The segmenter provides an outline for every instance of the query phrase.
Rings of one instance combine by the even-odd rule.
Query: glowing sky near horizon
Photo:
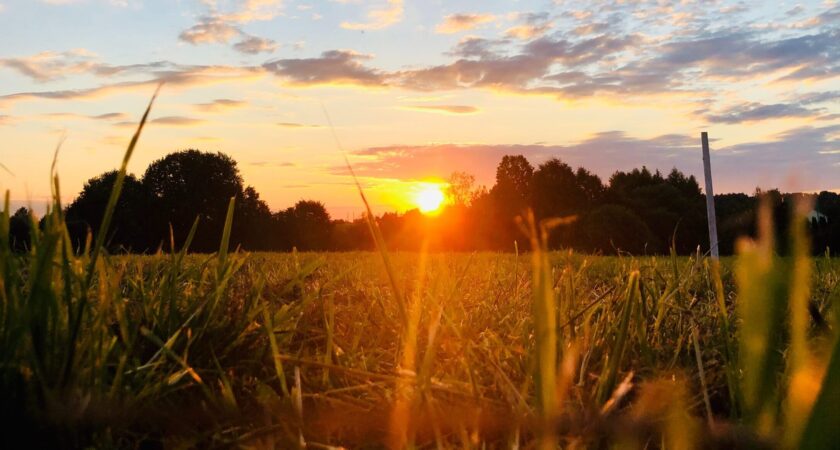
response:
[[[612,172],[640,166],[702,174],[698,135],[703,129],[711,133],[716,192],[751,192],[757,187],[809,191],[840,189],[840,8],[836,1],[784,2],[649,2],[341,0],[0,0],[0,164],[0,189],[9,189],[16,204],[41,204],[49,195],[49,169],[56,143],[65,135],[58,166],[66,202],[71,200],[89,178],[117,166],[138,118],[158,82],[166,82],[129,169],[140,176],[150,161],[187,147],[227,153],[237,160],[246,184],[253,185],[275,211],[302,199],[319,199],[340,219],[363,210],[325,117],[326,109],[340,141],[377,211],[406,209],[419,188],[461,170],[474,174],[481,185],[492,185],[495,166],[504,154],[523,154],[535,165],[551,156],[590,169],[606,180]]]

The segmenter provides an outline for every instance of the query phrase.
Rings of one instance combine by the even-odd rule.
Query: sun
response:
[[[428,214],[438,212],[446,199],[440,185],[434,184],[429,184],[424,186],[414,194],[414,203],[422,213]]]

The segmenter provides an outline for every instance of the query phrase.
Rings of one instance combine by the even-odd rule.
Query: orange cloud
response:
[[[47,51],[24,57],[0,59],[0,66],[13,70],[38,82],[46,82],[56,80],[71,75],[89,72],[101,65],[93,60],[93,54],[83,49],[78,49],[66,52],[57,52]]]
[[[386,28],[402,21],[404,9],[403,4],[403,0],[387,0],[387,4],[371,10],[367,13],[367,22],[342,22],[341,27],[345,29],[354,30],[376,30]]]
[[[199,125],[205,122],[202,120],[188,117],[180,116],[166,116],[151,120],[150,123],[154,124],[172,126],[192,126]]]
[[[277,124],[278,126],[286,128],[322,128],[322,126],[321,125],[311,124],[307,124],[288,122],[282,122]]]
[[[444,34],[451,34],[471,30],[482,24],[491,22],[495,20],[496,16],[489,14],[480,14],[460,13],[445,16],[443,22],[436,27],[436,32]]]
[[[179,39],[193,45],[215,43],[227,43],[236,38],[241,39],[233,45],[233,49],[239,52],[249,54],[269,53],[274,51],[278,46],[274,40],[248,35],[239,26],[248,22],[271,20],[282,12],[282,0],[245,0],[237,3],[237,8],[232,11],[219,12],[215,0],[204,0],[210,11],[205,15],[200,17],[197,23],[180,34]]]
[[[181,116],[166,116],[154,119],[147,122],[151,124],[164,126],[181,127],[197,126],[206,122],[204,120]],[[113,124],[117,127],[136,127],[138,123],[130,121],[124,121]]]
[[[216,99],[210,102],[196,104],[192,105],[199,110],[209,112],[217,112],[231,109],[235,109],[243,107],[247,105],[247,102],[238,100],[226,99]]]
[[[418,111],[451,114],[459,115],[476,113],[480,110],[474,106],[460,105],[415,105],[404,108],[407,109]]]
[[[202,17],[199,22],[183,32],[179,35],[179,39],[183,41],[194,45],[210,43],[227,43],[232,39],[239,36],[241,32],[237,27],[217,17]]]
[[[43,115],[52,119],[69,119],[92,120],[98,120],[109,121],[116,120],[127,121],[129,117],[127,114],[117,112],[107,113],[96,115],[87,115],[71,113],[58,112],[60,113],[48,113]]]

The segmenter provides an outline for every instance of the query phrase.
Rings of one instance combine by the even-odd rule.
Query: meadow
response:
[[[2,447],[105,448],[830,448],[840,442],[840,348],[837,331],[840,318],[840,261],[826,256],[812,259],[803,217],[808,208],[798,208],[790,228],[791,257],[777,256],[769,212],[760,214],[758,239],[739,242],[738,256],[718,262],[700,253],[693,256],[598,256],[546,251],[550,228],[564,226],[563,219],[537,223],[527,213],[520,224],[530,252],[457,254],[388,252],[374,220],[369,223],[377,253],[249,254],[229,249],[233,200],[216,254],[188,254],[198,221],[179,252],[150,255],[109,255],[105,250],[105,232],[89,238],[83,248],[73,248],[64,220],[58,178],[54,176],[54,204],[41,222],[31,221],[29,252],[14,255],[9,244],[9,195],[0,218],[0,418]],[[123,160],[102,224],[107,231],[142,122]]]
[[[757,244],[734,260],[724,260],[718,278],[715,263],[706,257],[612,257],[536,251],[525,254],[322,253],[254,254],[221,251],[212,255],[177,254],[92,256],[90,251],[76,257],[67,247],[59,213],[52,212],[28,255],[16,256],[2,247],[2,410],[6,444],[18,439],[55,447],[140,448],[240,447],[245,448],[336,447],[531,448],[619,446],[623,448],[778,447],[824,448],[837,443],[837,330],[840,260],[828,258],[777,258]]]

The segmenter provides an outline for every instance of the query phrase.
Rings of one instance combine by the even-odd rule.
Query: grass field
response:
[[[4,438],[23,437],[51,445],[142,448],[238,445],[253,448],[308,446],[476,447],[597,446],[688,448],[699,446],[798,446],[802,436],[827,444],[838,437],[827,416],[809,414],[815,399],[837,394],[836,354],[829,377],[823,377],[836,336],[840,260],[775,258],[755,246],[736,261],[725,259],[718,279],[708,259],[700,257],[605,257],[541,251],[524,254],[387,254],[387,267],[378,253],[162,255],[102,257],[93,265],[89,255],[73,256],[63,244],[59,214],[53,215],[28,256],[3,255],[2,364],[3,420],[13,432]],[[837,403],[816,402],[828,414],[837,413]],[[90,266],[94,272],[89,290],[82,289]],[[810,291],[797,276],[813,280]],[[743,282],[735,283],[733,265]]]
[[[803,219],[791,226],[792,257],[776,257],[768,212],[763,212],[758,240],[740,242],[738,257],[718,263],[704,257],[589,256],[545,251],[549,225],[523,221],[523,240],[534,250],[520,254],[393,254],[383,247],[374,222],[370,227],[379,252],[334,254],[248,254],[228,251],[233,203],[216,255],[187,255],[189,239],[180,253],[149,256],[107,255],[104,233],[90,239],[85,249],[73,249],[58,200],[40,224],[32,220],[30,253],[17,256],[9,247],[9,194],[0,221],[0,424],[0,447],[65,448],[558,448],[830,448],[840,442],[840,339],[840,260],[810,256]],[[138,131],[126,155],[102,224],[107,231]],[[60,199],[57,176],[53,195]]]

